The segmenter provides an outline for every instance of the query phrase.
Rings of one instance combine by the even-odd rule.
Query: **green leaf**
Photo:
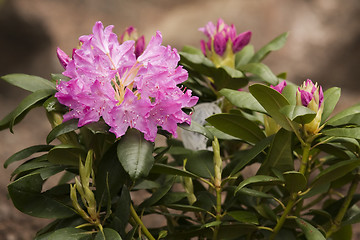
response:
[[[48,158],[49,162],[50,162],[61,165],[65,165],[78,166],[79,162],[79,159],[85,159],[86,157],[86,151],[81,148],[77,146],[62,144],[61,144],[54,147],[50,150],[48,154]]]
[[[47,156],[45,155],[39,157],[28,161],[29,162],[24,163],[19,166],[12,172],[11,177],[12,177],[23,172],[27,172],[28,171],[46,167],[53,166],[53,164],[45,160],[47,160]]]
[[[271,169],[274,168],[279,170],[283,172],[286,171],[290,171],[294,169],[293,163],[292,146],[291,144],[292,140],[292,133],[281,128],[276,134],[274,138],[269,151],[267,157],[258,170],[257,174],[269,174]]]
[[[10,74],[6,75],[1,77],[1,78],[10,84],[31,92],[35,92],[39,90],[50,89],[55,90],[55,84],[43,78],[36,76],[29,75],[23,74]]]
[[[328,136],[343,137],[352,138],[356,139],[360,139],[360,127],[355,127],[357,128],[335,128],[323,130],[320,132],[323,133],[323,134]]]
[[[92,239],[91,234],[93,233],[81,229],[70,227],[65,227],[49,233],[36,237],[34,240],[66,240],[88,240]]]
[[[20,178],[8,185],[9,194],[13,202],[15,207],[22,212],[32,216],[43,218],[64,218],[69,217],[75,214],[75,212],[67,206],[60,202],[59,202],[52,197],[47,195],[46,193],[41,193],[42,186],[43,180],[39,174],[30,174]]]
[[[227,216],[228,215],[234,218],[236,221],[245,223],[254,224],[258,225],[259,223],[257,216],[255,213],[247,211],[237,210],[239,211],[231,211],[227,212]]]
[[[250,62],[259,62],[263,60],[271,51],[275,51],[280,49],[284,46],[288,36],[288,32],[287,32],[280,35],[264,46],[258,51],[255,54],[252,58]]]
[[[239,70],[239,67],[246,64],[250,61],[254,54],[254,47],[251,45],[246,45],[242,50],[235,54],[235,68]]]
[[[117,152],[118,158],[124,169],[129,175],[133,180],[143,177],[147,176],[154,163],[154,158],[152,154],[154,147],[153,143],[145,140],[142,133],[135,129],[129,129],[126,133],[120,140],[117,147]]]
[[[255,145],[248,151],[246,152],[244,156],[242,156],[240,161],[233,169],[230,175],[234,175],[235,174],[239,171],[243,169],[248,163],[263,151],[264,151],[265,148],[270,145],[271,141],[273,140],[273,136],[271,136],[263,139]]]
[[[250,73],[258,77],[260,80],[272,85],[276,85],[279,83],[279,79],[273,73],[269,67],[262,63],[257,63],[253,62],[245,65],[239,66],[239,70],[245,72]]]
[[[201,177],[210,179],[210,178],[214,176],[213,156],[213,152],[205,150],[198,150],[200,151],[195,151],[191,153],[191,154],[187,156],[187,162],[185,167],[187,171],[191,172],[196,175]]]
[[[191,125],[186,124],[186,123],[178,125],[183,129],[192,132],[199,133],[210,139],[213,139],[213,137],[212,133],[208,131],[209,130],[197,122],[193,120],[191,121]]]
[[[298,123],[303,124],[309,123],[315,118],[316,114],[315,112],[308,108],[303,106],[293,105],[286,105],[280,109],[280,112],[283,114],[292,121],[294,121]]]
[[[252,176],[242,181],[236,188],[235,193],[242,189],[244,187],[250,184],[262,185],[266,185],[281,184],[284,182],[275,177],[262,175],[254,175],[256,176]]]
[[[67,133],[71,132],[77,129],[78,129],[78,119],[71,119],[71,120],[64,122],[52,129],[48,135],[46,139],[47,145],[61,135]]]
[[[230,135],[251,143],[256,143],[265,138],[265,135],[261,129],[254,122],[249,120],[245,118],[240,115],[234,114],[228,114],[222,113],[224,114],[215,114],[205,120],[218,129]]]
[[[108,190],[111,198],[118,195],[119,192],[129,177],[124,170],[118,159],[117,154],[117,147],[115,143],[104,155],[101,159],[97,169],[96,182],[96,193],[95,191],[97,201],[103,200],[104,204],[111,200],[108,199]]]
[[[349,119],[350,119],[356,115],[360,114],[360,104],[356,104],[356,105],[350,107],[342,111],[331,118],[325,123],[328,125],[337,126],[349,123]]]
[[[54,147],[51,145],[36,145],[24,149],[14,154],[7,159],[4,164],[4,168],[7,168],[11,163],[22,160],[30,156],[35,153],[41,152],[45,152],[50,150],[50,149]]]
[[[176,204],[165,204],[165,206],[171,209],[172,209],[188,212],[206,212],[206,210],[202,208],[190,205]]]
[[[288,172],[284,172],[283,175],[285,182],[285,186],[291,194],[292,193],[296,193],[305,189],[307,184],[307,181],[305,177],[302,173],[295,171],[286,171]]]
[[[148,198],[140,204],[139,208],[149,207],[154,205],[158,202],[169,192],[173,185],[175,181],[175,177],[172,177],[172,178],[163,184],[162,187],[157,190]]]
[[[249,87],[249,91],[258,101],[264,108],[273,119],[281,126],[287,130],[290,131],[296,127],[289,119],[287,119],[285,115],[280,112],[280,109],[290,104],[285,97],[281,94],[275,90],[267,86],[260,84],[254,84]]]
[[[34,107],[38,106],[41,101],[48,97],[56,92],[56,90],[54,89],[43,89],[35,92],[31,94],[24,98],[16,108],[8,115],[0,121],[0,130],[7,128],[9,128],[12,133],[13,131],[13,126],[21,119],[26,115],[28,111]]]
[[[242,188],[238,191],[237,190],[237,194],[241,195],[241,194],[250,196],[258,198],[272,198],[273,196],[269,194],[256,190],[244,187]]]
[[[233,90],[224,88],[219,91],[220,94],[224,96],[234,105],[242,109],[246,109],[258,112],[266,113],[265,109],[261,106],[257,100],[248,92]]]
[[[155,163],[153,167],[150,172],[151,173],[165,174],[172,175],[187,177],[195,178],[195,179],[200,177],[188,171],[185,171],[179,168],[178,168],[171,166],[165,164]]]
[[[316,176],[311,185],[313,187],[320,185],[329,183],[345,175],[353,170],[360,165],[360,160],[356,159],[352,160],[344,160],[334,164],[322,171]]]
[[[307,240],[325,240],[325,238],[320,231],[310,224],[304,220],[299,218],[296,218],[295,220],[297,224],[301,229],[305,235]]]
[[[94,240],[122,240],[121,236],[114,230],[110,228],[104,228],[103,231],[103,233],[99,231],[96,235]]]
[[[227,66],[223,66],[218,68],[213,69],[210,76],[213,80],[217,90],[219,90],[223,88],[238,89],[244,87],[248,84],[248,80],[241,71],[238,70]]]
[[[329,89],[324,92],[324,100],[322,104],[324,104],[324,107],[321,119],[321,123],[322,125],[333,112],[336,105],[339,100],[341,93],[341,89],[337,87],[334,87]]]

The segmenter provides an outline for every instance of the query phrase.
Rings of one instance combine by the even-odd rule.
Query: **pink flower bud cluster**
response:
[[[223,56],[229,45],[231,52],[235,53],[239,51],[245,46],[249,43],[252,33],[249,31],[244,32],[237,35],[235,26],[232,24],[231,26],[227,25],[221,18],[218,21],[216,27],[211,21],[204,27],[199,29],[199,31],[203,32],[208,38],[207,42],[201,39],[201,48],[204,54],[208,57],[209,53],[215,53],[220,56]]]
[[[139,56],[136,56],[134,40],[129,40],[119,43],[118,38],[112,31],[113,25],[104,28],[102,22],[96,22],[93,28],[93,33],[79,38],[81,44],[80,48],[73,51],[72,58],[68,57],[62,50],[58,49],[58,55],[60,62],[65,68],[64,75],[71,79],[67,81],[63,81],[58,84],[56,96],[61,104],[68,106],[70,110],[64,116],[64,121],[75,118],[79,120],[79,126],[98,121],[102,118],[110,126],[110,130],[118,137],[124,135],[128,128],[135,128],[144,133],[145,140],[155,141],[158,125],[176,137],[177,124],[185,122],[190,124],[192,118],[183,112],[182,109],[194,106],[199,98],[191,95],[191,91],[182,91],[177,85],[185,81],[188,76],[187,71],[177,64],[180,58],[176,50],[162,45],[162,37],[160,31],[153,36],[148,45]]]
[[[304,129],[306,133],[312,135],[318,133],[322,115],[324,106],[323,102],[324,100],[324,96],[323,91],[321,86],[320,85],[319,87],[317,83],[314,84],[310,79],[306,79],[308,80],[305,82],[298,88],[296,96],[297,100],[297,105],[304,106],[310,109],[316,113],[316,115],[314,119],[309,123],[308,124],[304,124]]]

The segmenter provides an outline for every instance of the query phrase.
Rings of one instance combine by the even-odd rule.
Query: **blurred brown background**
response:
[[[286,31],[290,32],[286,46],[281,50],[270,55],[266,61],[275,74],[286,71],[290,81],[300,83],[308,78],[320,83],[325,89],[334,86],[342,87],[342,98],[338,109],[360,102],[359,92],[360,88],[360,0],[305,0],[301,1],[289,0],[184,0],[180,1],[168,0],[52,0],[0,0],[0,76],[10,73],[24,73],[37,75],[48,78],[49,74],[62,71],[55,52],[57,45],[69,54],[77,44],[79,35],[90,34],[95,21],[100,20],[106,25],[115,24],[114,32],[120,35],[125,28],[132,25],[149,40],[156,30],[160,30],[164,38],[164,43],[180,49],[184,44],[199,47],[199,41],[205,37],[197,30],[209,21],[216,22],[220,16],[229,24],[234,23],[238,31],[252,30],[253,34],[251,42],[257,50],[278,35]],[[15,164],[7,169],[0,168],[0,240],[32,239],[37,230],[47,222],[25,216],[14,209],[6,196],[6,186]],[[0,132],[0,161],[1,165],[11,154],[28,146],[45,143],[46,136],[50,128],[43,112],[39,109],[29,114],[25,121],[14,128],[15,136],[7,131]],[[0,82],[0,119],[10,112],[26,95],[26,91],[21,91],[3,82]]]

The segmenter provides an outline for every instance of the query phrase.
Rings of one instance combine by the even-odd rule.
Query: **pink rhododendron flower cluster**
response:
[[[70,111],[64,115],[64,121],[75,118],[79,119],[79,126],[98,121],[101,117],[110,126],[110,130],[118,137],[124,135],[128,128],[135,128],[144,133],[145,140],[155,141],[158,125],[176,137],[177,124],[185,122],[190,124],[191,117],[183,112],[182,108],[195,106],[198,98],[191,95],[191,91],[182,91],[177,85],[181,83],[187,79],[189,73],[177,64],[180,58],[176,50],[162,45],[162,37],[160,31],[153,36],[145,50],[137,57],[135,53],[135,42],[130,40],[119,43],[117,35],[112,32],[113,25],[104,28],[102,22],[96,22],[93,28],[93,34],[83,36],[79,38],[81,44],[80,48],[73,51],[72,58],[68,57],[62,50],[58,49],[58,57],[65,70],[63,74],[71,79],[67,81],[63,81],[58,84],[56,96],[60,103],[69,107]]]
[[[201,39],[201,48],[205,56],[209,58],[218,66],[229,65],[228,61],[233,62],[233,54],[241,50],[249,43],[252,33],[248,31],[238,34],[237,34],[235,26],[232,23],[229,27],[221,18],[218,21],[216,26],[210,21],[205,27],[199,28],[199,31],[203,32],[208,38],[207,42]]]

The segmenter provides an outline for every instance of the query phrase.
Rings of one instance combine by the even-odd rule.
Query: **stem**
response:
[[[222,212],[221,205],[221,187],[219,186],[220,187],[216,187],[216,221],[221,221],[221,210]],[[220,227],[220,225],[216,225],[214,231],[213,236],[213,240],[217,240],[218,239],[218,235]]]
[[[349,207],[353,197],[356,191],[358,185],[359,179],[358,175],[356,175],[351,184],[349,188],[348,193],[339,211],[332,224],[330,228],[327,232],[326,234],[326,238],[328,238],[334,233],[339,230],[339,228],[343,218],[345,215]]]
[[[303,144],[303,154],[301,164],[299,171],[301,173],[305,176],[306,170],[307,172],[307,167],[309,158],[310,148],[311,148],[310,143],[307,143],[307,142]]]
[[[294,194],[292,194],[290,200],[289,200],[285,209],[282,215],[278,221],[276,225],[273,230],[273,232],[270,237],[269,240],[274,240],[277,234],[280,230],[285,222],[286,219],[288,215],[292,209],[294,205],[296,202],[296,197],[297,197],[296,193]]]
[[[155,239],[152,235],[148,230],[137,214],[132,204],[130,204],[130,211],[131,215],[137,224],[140,225],[142,231],[149,240],[155,240]]]

